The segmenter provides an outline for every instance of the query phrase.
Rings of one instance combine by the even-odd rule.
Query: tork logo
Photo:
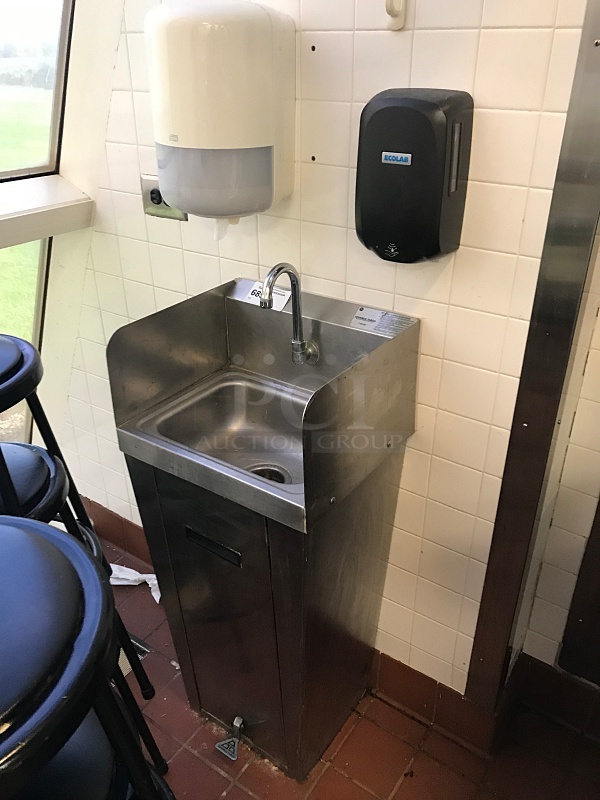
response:
[[[412,154],[404,153],[387,152],[383,151],[382,154],[382,163],[387,163],[403,165],[411,165],[412,159]]]

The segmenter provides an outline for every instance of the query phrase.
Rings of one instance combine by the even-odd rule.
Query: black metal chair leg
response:
[[[78,522],[69,506],[66,502],[59,512],[60,519],[64,525],[68,533],[83,544],[86,543]]]
[[[155,690],[146,673],[127,631],[117,610],[115,609],[114,625],[117,639],[127,658],[138,683],[143,697],[148,700],[155,696]],[[66,503],[60,511],[60,516],[68,532],[80,541],[85,542],[80,526],[68,505]],[[102,562],[106,569],[104,557]],[[110,576],[110,566],[107,571]]]
[[[73,507],[76,516],[79,521],[87,527],[93,528],[92,522],[88,514],[82,501],[66,462],[64,458],[36,392],[34,392],[26,398],[27,403],[37,427],[48,451],[60,459],[65,469],[69,483],[69,499]]]
[[[149,755],[152,760],[157,771],[160,775],[164,775],[168,770],[167,762],[161,754],[143,715],[140,710],[128,684],[119,667],[113,676],[113,678],[117,689],[128,711],[134,722]]]
[[[154,782],[150,768],[129,725],[125,719],[111,688],[107,683],[102,682],[98,690],[94,704],[94,709],[115,751],[129,773],[136,796],[140,800],[164,800]]]
[[[114,622],[116,633],[119,643],[127,658],[138,683],[143,697],[148,700],[152,699],[155,694],[155,690],[146,673],[133,644],[129,636],[121,618],[117,611]]]

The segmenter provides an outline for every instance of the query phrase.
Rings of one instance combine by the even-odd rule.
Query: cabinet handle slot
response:
[[[242,568],[242,558],[240,553],[197,532],[186,526],[185,530],[187,539],[191,542],[199,546],[214,555],[218,556],[237,567]]]

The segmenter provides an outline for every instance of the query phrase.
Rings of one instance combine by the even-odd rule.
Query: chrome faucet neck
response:
[[[292,360],[294,364],[316,363],[319,356],[318,347],[314,341],[305,341],[303,333],[303,323],[301,303],[300,277],[297,271],[291,264],[283,262],[273,267],[264,280],[261,295],[260,308],[270,309],[273,305],[273,288],[278,278],[284,273],[288,275],[291,286],[292,314],[293,327],[292,350]]]

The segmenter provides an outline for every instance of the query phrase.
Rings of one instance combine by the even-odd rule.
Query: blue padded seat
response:
[[[22,516],[30,516],[45,521],[54,517],[65,503],[68,490],[68,483],[63,465],[59,460],[53,457],[43,448],[23,443],[0,443],[0,450],[4,458],[19,503]],[[9,513],[5,500],[0,492],[0,515]]]
[[[11,408],[34,392],[43,377],[43,370],[40,356],[36,348],[28,342],[17,337],[1,334],[0,339],[0,412]]]

